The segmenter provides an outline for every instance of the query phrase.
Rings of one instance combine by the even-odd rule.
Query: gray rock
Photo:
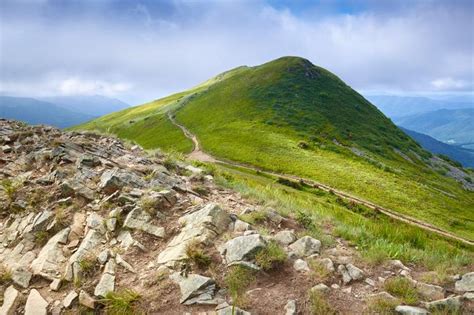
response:
[[[234,222],[234,232],[244,232],[251,229],[251,225],[248,223],[238,219]]]
[[[235,238],[228,241],[224,246],[225,259],[228,264],[239,261],[248,261],[253,260],[258,251],[262,249],[266,246],[266,243],[262,237],[258,234],[254,234],[246,236],[240,236]]]
[[[36,289],[31,289],[31,290],[28,296],[25,306],[24,315],[47,315],[47,311],[48,303],[40,294]]]
[[[158,255],[157,263],[162,264],[173,265],[177,262],[186,259],[186,249],[187,245],[193,242],[204,243],[209,243],[228,228],[231,221],[230,217],[227,212],[222,209],[216,204],[210,203],[199,210],[182,217],[178,221],[183,227],[180,233],[171,240],[165,249]]]
[[[77,300],[78,296],[78,295],[75,291],[71,291],[63,300],[62,303],[65,308],[69,308],[73,306],[73,303]]]
[[[322,283],[319,284],[311,288],[311,292],[322,293],[324,294],[329,292],[330,290],[330,288],[326,285]]]
[[[463,292],[470,291],[468,292],[474,291],[474,272],[470,272],[463,275],[461,279],[455,283],[455,290],[458,292]]]
[[[342,276],[343,283],[346,284],[350,283],[352,280],[352,279],[348,272],[347,268],[343,265],[339,265],[338,267],[338,271]]]
[[[3,315],[12,315],[16,313],[16,309],[20,301],[20,295],[19,291],[14,288],[13,286],[9,286],[4,292],[3,303],[0,309],[0,314]]]
[[[400,305],[396,307],[395,311],[399,313],[399,314],[408,315],[425,315],[429,314],[427,310],[422,308],[411,306],[404,305]]]
[[[100,232],[92,229],[87,232],[87,233],[76,252],[69,258],[69,263],[65,275],[65,279],[69,281],[73,280],[73,277],[76,272],[73,267],[78,265],[77,263],[87,256],[90,252],[95,250],[98,245],[100,244],[103,237]]]
[[[115,260],[118,265],[121,266],[127,270],[133,273],[136,273],[135,269],[118,254],[116,254]]]
[[[321,242],[309,236],[304,236],[290,245],[289,247],[291,251],[292,251],[298,255],[304,257],[319,253],[321,245]]]
[[[430,301],[443,299],[444,297],[444,290],[442,287],[434,285],[424,283],[420,282],[417,282],[416,287],[417,290],[420,295],[426,299]]]
[[[198,304],[219,304],[217,303],[213,303],[216,289],[216,285],[214,280],[210,278],[196,274],[191,274],[186,277],[181,276],[179,273],[174,273],[169,277],[179,285],[181,293],[180,303],[187,305]]]
[[[323,258],[318,260],[318,262],[329,272],[334,272],[335,270],[334,264],[332,260],[329,258]]]
[[[470,292],[466,292],[463,296],[464,299],[470,301],[474,301],[474,293]]]
[[[89,295],[86,291],[82,290],[81,290],[79,294],[79,304],[91,309],[94,309],[95,307],[95,299]]]
[[[42,248],[36,259],[32,261],[31,265],[31,269],[35,275],[40,275],[50,279],[56,278],[59,275],[60,265],[67,260],[66,259],[63,254],[60,244],[66,244],[70,228],[65,228],[54,236],[48,240],[47,244]]]
[[[30,281],[32,277],[32,273],[27,270],[23,268],[19,268],[15,270],[14,270],[12,274],[12,279],[14,283],[26,289],[29,285]]]
[[[351,264],[347,264],[346,267],[349,274],[352,280],[356,281],[362,279],[364,276],[364,272],[360,269]]]
[[[274,239],[276,241],[281,244],[285,246],[287,246],[296,241],[296,236],[294,232],[289,230],[284,230],[275,234]]]
[[[285,306],[284,308],[285,312],[285,315],[295,315],[297,314],[297,310],[296,301],[294,300],[289,300]]]
[[[307,262],[301,259],[297,259],[294,263],[293,266],[296,271],[300,271],[309,272],[310,270],[309,266],[308,266]]]
[[[454,297],[449,297],[444,299],[438,300],[432,302],[426,303],[426,307],[430,310],[444,310],[457,311],[461,308],[462,304],[462,297],[460,296],[452,296]]]
[[[61,279],[54,279],[50,284],[50,289],[53,291],[58,291],[60,289],[61,285]]]
[[[113,292],[115,287],[115,276],[108,273],[103,273],[99,282],[95,288],[94,292],[94,296],[105,297],[108,292]]]
[[[215,315],[251,315],[251,313],[243,310],[237,307],[233,306],[227,306],[227,307],[217,310],[217,314]]]
[[[127,216],[124,222],[123,226],[128,228],[140,230],[161,238],[165,237],[165,231],[163,227],[159,227],[149,223],[152,219],[150,215],[145,211],[137,207],[130,212]]]

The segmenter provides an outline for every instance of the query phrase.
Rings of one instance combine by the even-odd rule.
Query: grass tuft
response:
[[[287,255],[283,248],[275,241],[270,241],[267,246],[258,252],[255,257],[255,260],[258,266],[259,266],[264,270],[270,270],[284,263],[287,259]]]
[[[244,306],[246,302],[245,297],[245,293],[248,286],[255,281],[256,278],[255,271],[250,269],[243,266],[233,266],[229,271],[225,277],[224,281],[235,306]]]
[[[187,244],[186,249],[186,254],[189,260],[196,266],[200,269],[204,269],[208,267],[211,263],[212,262],[210,257],[206,254],[203,248],[203,245],[197,241],[194,241]]]
[[[330,305],[327,300],[325,296],[321,293],[320,292],[310,291],[309,299],[310,309],[311,314],[316,315],[336,315],[337,313]]]
[[[401,299],[405,303],[411,305],[418,303],[419,299],[418,294],[416,289],[411,282],[407,278],[401,277],[396,277],[385,280],[384,287],[387,292]]]
[[[106,294],[105,298],[100,301],[105,305],[106,313],[110,315],[120,315],[139,314],[140,312],[137,306],[137,303],[141,297],[139,293],[133,290],[126,289],[118,292],[110,292]]]

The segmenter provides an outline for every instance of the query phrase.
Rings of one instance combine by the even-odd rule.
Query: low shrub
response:
[[[336,315],[337,313],[330,305],[327,300],[325,296],[322,293],[314,291],[310,291],[309,302],[310,310],[311,314],[316,315]]]

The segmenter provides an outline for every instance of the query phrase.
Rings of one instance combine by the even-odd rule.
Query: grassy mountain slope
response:
[[[55,126],[61,128],[69,127],[89,120],[93,118],[93,116],[69,110],[48,102],[40,101],[36,99],[19,97],[0,96],[0,117],[4,118],[20,120],[32,124],[46,124]]]
[[[167,111],[175,113],[177,120],[196,134],[205,150],[220,158],[251,164],[267,169],[314,179],[403,213],[416,217],[466,237],[474,238],[473,194],[464,190],[458,183],[430,169],[424,161],[430,154],[400,130],[376,108],[333,74],[301,58],[285,57],[257,67],[240,67],[217,77],[196,88],[148,104],[105,116],[77,128],[110,132],[135,141],[147,148],[162,146],[187,151],[189,141],[164,119]],[[173,138],[172,146],[167,137]],[[147,125],[145,121],[154,122]]]

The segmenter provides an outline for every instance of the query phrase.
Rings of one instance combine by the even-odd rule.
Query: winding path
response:
[[[430,224],[409,216],[394,211],[383,207],[369,201],[360,198],[339,190],[327,185],[310,179],[302,178],[297,176],[269,171],[253,166],[243,164],[231,161],[222,160],[212,156],[202,151],[200,144],[196,136],[189,131],[186,127],[178,123],[171,112],[168,112],[168,117],[173,124],[181,129],[186,137],[193,141],[193,151],[187,156],[189,159],[204,162],[217,163],[230,166],[242,168],[249,170],[256,171],[272,176],[276,176],[281,178],[300,182],[310,186],[324,191],[333,193],[339,197],[351,202],[368,207],[369,208],[384,214],[389,217],[407,224],[415,226],[447,238],[453,239],[467,245],[474,246],[474,241],[461,237]]]

